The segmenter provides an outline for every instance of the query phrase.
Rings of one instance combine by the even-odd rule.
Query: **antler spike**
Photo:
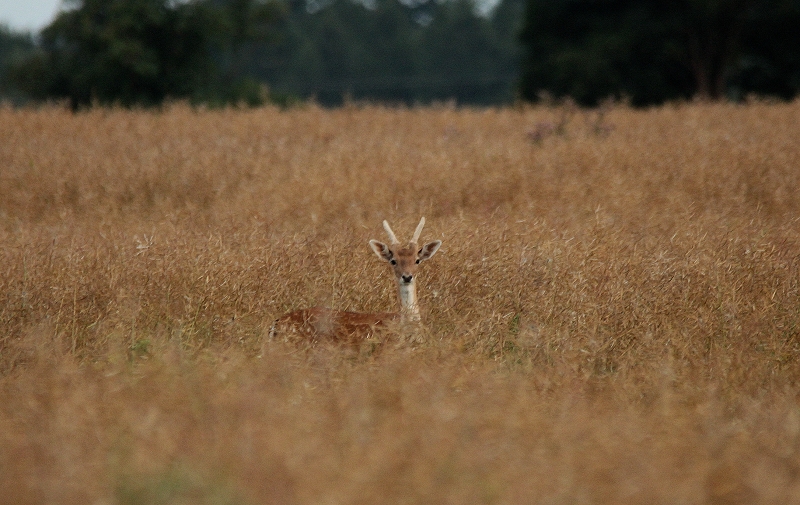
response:
[[[418,241],[425,223],[425,217],[423,216],[420,221],[415,231],[412,239],[411,242],[415,244],[419,242]]]
[[[383,226],[389,237],[392,244],[398,244],[399,242],[391,228],[386,220],[383,221]]]

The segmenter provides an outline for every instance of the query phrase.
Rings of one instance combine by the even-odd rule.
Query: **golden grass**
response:
[[[690,104],[643,110],[614,107],[598,112],[557,108],[481,109],[364,107],[197,111],[178,105],[161,112],[97,110],[74,115],[59,109],[0,111],[0,377],[0,503],[194,504],[561,503],[800,503],[800,141],[800,101],[787,104]],[[354,352],[324,346],[304,353],[267,341],[270,322],[286,310],[320,303],[347,310],[383,311],[395,307],[394,282],[366,245],[370,238],[384,239],[380,221],[387,218],[401,238],[408,236],[422,214],[429,220],[421,240],[443,239],[442,250],[421,272],[422,342],[402,345],[390,332],[380,352]]]

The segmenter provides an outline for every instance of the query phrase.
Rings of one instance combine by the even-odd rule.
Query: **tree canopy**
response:
[[[264,16],[254,16],[253,0],[233,0],[222,5],[206,0],[179,2],[168,0],[71,0],[72,8],[61,12],[53,22],[42,31],[38,51],[12,70],[21,88],[34,98],[66,98],[74,109],[91,104],[157,105],[167,98],[188,98],[194,100],[210,101],[236,98],[231,91],[239,83],[223,80],[224,66],[218,66],[212,56],[234,50],[241,37],[250,37],[251,25],[269,20]]]
[[[696,97],[713,99],[728,98],[736,99],[748,93],[769,94],[787,98],[800,92],[800,54],[796,49],[798,45],[797,27],[800,20],[800,1],[796,0],[528,0],[521,40],[524,52],[521,71],[521,95],[533,101],[543,92],[556,96],[571,96],[581,103],[591,105],[609,96],[627,97],[636,105],[659,103],[669,99]]]
[[[19,64],[30,56],[35,46],[33,38],[30,34],[22,33],[17,33],[5,26],[0,25],[0,98],[4,98],[15,102],[20,102],[24,100],[24,93],[19,89],[7,70]]]

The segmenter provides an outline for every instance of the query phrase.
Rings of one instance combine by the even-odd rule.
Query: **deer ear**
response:
[[[439,239],[426,244],[420,249],[418,253],[418,257],[419,261],[424,261],[431,258],[438,250],[442,243]]]
[[[371,248],[379,258],[388,262],[392,260],[393,254],[390,248],[385,244],[379,241],[375,240],[370,240],[369,244]]]

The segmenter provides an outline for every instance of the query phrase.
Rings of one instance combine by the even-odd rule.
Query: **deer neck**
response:
[[[420,315],[417,299],[416,283],[414,279],[411,283],[398,282],[398,294],[401,307],[400,311],[401,321],[420,321]]]

